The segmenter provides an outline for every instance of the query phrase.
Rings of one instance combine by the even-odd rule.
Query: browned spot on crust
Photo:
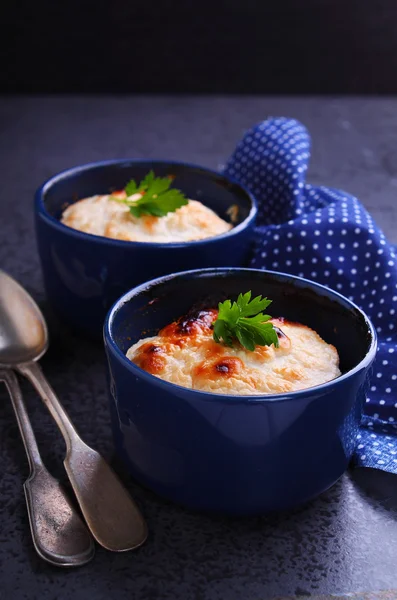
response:
[[[109,223],[105,226],[104,231],[104,236],[106,237],[110,237],[112,232],[112,227]]]
[[[193,376],[197,378],[204,378],[208,380],[213,380],[222,377],[233,377],[242,371],[243,367],[243,364],[240,358],[227,356],[215,361],[211,360],[205,360],[194,368]]]
[[[179,320],[172,323],[161,330],[158,335],[161,337],[167,338],[172,343],[179,345],[184,344],[186,340],[203,334],[207,334],[211,331],[213,323],[217,317],[218,311],[214,309],[198,311],[180,318]]]
[[[63,219],[63,223],[68,225],[72,226],[76,221],[75,215],[71,214]]]
[[[225,376],[231,377],[239,373],[242,369],[243,365],[241,359],[234,357],[223,357],[222,359],[215,363],[214,368],[217,374]]]
[[[148,233],[152,233],[154,229],[155,224],[158,222],[159,218],[154,216],[148,215],[142,217],[142,222],[144,227],[147,231]]]
[[[218,311],[212,309],[208,310],[202,310],[195,313],[186,317],[181,318],[177,323],[178,328],[181,334],[193,334],[206,333],[210,329],[213,323],[216,319],[218,315]]]
[[[187,336],[185,338],[181,335],[176,322],[174,322],[162,329],[158,334],[159,337],[164,338],[168,342],[172,343],[176,345],[181,346],[189,339]]]
[[[152,374],[156,374],[161,372],[166,366],[166,361],[164,355],[163,357],[164,351],[160,346],[157,346],[151,343],[146,343],[140,347],[138,351],[134,361],[139,367],[148,372]]]
[[[204,351],[206,359],[207,360],[215,359],[219,358],[225,354],[226,348],[223,344],[216,343],[212,337],[202,343],[201,347]]]
[[[116,198],[121,199],[125,199],[127,196],[126,192],[123,190],[120,190],[113,192],[111,195]]]

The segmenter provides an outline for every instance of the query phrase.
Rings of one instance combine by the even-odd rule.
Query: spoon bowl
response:
[[[39,359],[46,351],[48,347],[48,333],[46,323],[38,306],[24,288],[6,273],[0,269],[0,363],[6,366],[14,366],[20,363]]]

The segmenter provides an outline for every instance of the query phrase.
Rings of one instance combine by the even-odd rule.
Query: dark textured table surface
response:
[[[138,552],[117,555],[98,548],[93,563],[74,571],[61,571],[44,564],[33,552],[22,487],[29,470],[6,390],[0,386],[0,599],[140,600],[264,600],[279,596],[397,589],[397,479],[386,474],[367,470],[348,473],[329,491],[310,504],[289,513],[246,519],[212,517],[194,514],[166,502],[131,482],[120,464],[113,464],[137,499],[148,521],[151,536]],[[343,188],[361,198],[393,243],[397,242],[397,99],[229,98],[144,98],[114,97],[0,98],[0,147],[2,186],[0,205],[0,265],[23,284],[35,296],[48,316],[35,244],[32,215],[32,194],[41,181],[58,171],[84,162],[123,157],[162,157],[187,160],[216,168],[224,162],[246,128],[272,114],[298,117],[309,128],[314,143],[309,181]],[[112,450],[102,347],[71,336],[67,331],[54,330],[51,348],[41,364],[83,437],[111,460]],[[62,465],[64,445],[56,429],[29,385],[22,385],[44,457],[53,473],[65,481]]]

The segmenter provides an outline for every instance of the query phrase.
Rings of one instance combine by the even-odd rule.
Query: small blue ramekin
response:
[[[170,275],[144,284],[127,293],[113,306],[105,322],[104,337],[109,366],[112,422],[116,449],[136,479],[159,494],[190,508],[235,514],[252,514],[290,508],[303,503],[329,488],[346,470],[354,449],[366,393],[369,372],[376,353],[376,333],[367,316],[355,305],[339,294],[313,282],[284,274],[248,269],[219,268],[198,270]],[[327,383],[304,390],[280,395],[252,396],[217,395],[185,388],[164,381],[140,369],[125,357],[126,350],[141,337],[151,335],[198,304],[203,307],[216,306],[218,301],[250,290],[273,299],[271,314],[308,325],[314,329],[328,342],[334,344],[339,352],[342,376]]]
[[[36,234],[47,296],[56,314],[74,329],[93,336],[101,336],[104,319],[109,308],[117,298],[135,285],[167,273],[200,267],[239,266],[246,264],[249,257],[257,208],[253,196],[238,183],[214,171],[194,165],[168,161],[117,160],[90,164],[67,170],[51,178],[37,190],[35,200]],[[233,205],[238,205],[238,216],[236,225],[227,233],[204,240],[180,243],[164,243],[129,242],[111,239],[80,232],[62,224],[59,219],[65,206],[79,199],[97,194],[104,194],[124,187],[131,178],[139,180],[152,168],[157,176],[174,175],[176,187],[182,190],[188,197],[202,201],[224,219],[229,220],[227,209]]]

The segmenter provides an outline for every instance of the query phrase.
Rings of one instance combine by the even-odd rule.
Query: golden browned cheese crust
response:
[[[340,376],[338,353],[334,346],[328,344],[314,331],[306,326],[281,319],[272,319],[272,323],[277,329],[279,340],[279,347],[269,346],[258,346],[252,353],[237,343],[231,348],[213,341],[212,323],[216,320],[219,311],[215,310],[201,311],[192,316],[180,319],[161,330],[157,336],[140,340],[128,350],[127,357],[144,370],[166,381],[186,387],[207,392],[222,394],[255,395],[284,393],[316,386]]]
[[[138,218],[133,216],[126,205],[110,199],[108,195],[99,195],[81,200],[69,206],[62,214],[61,222],[70,227],[84,232],[119,240],[141,242],[171,243],[198,240],[219,235],[230,230],[233,227],[200,202],[191,200],[185,205],[163,217],[143,216]]]

